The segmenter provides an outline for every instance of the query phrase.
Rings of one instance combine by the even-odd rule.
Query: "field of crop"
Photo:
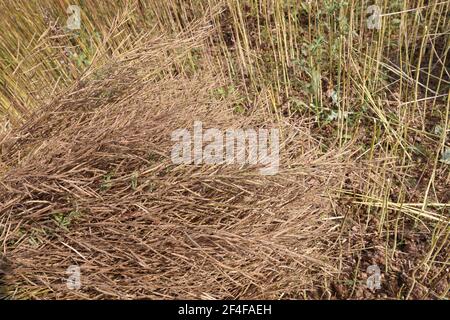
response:
[[[110,1],[80,0],[5,0],[0,3],[0,296],[12,299],[448,299],[450,286],[450,54],[450,0],[308,0],[132,0]],[[192,129],[200,121],[206,129],[275,128],[279,134],[279,161],[276,174],[262,175],[259,163],[177,163],[173,161],[173,133],[182,128]]]

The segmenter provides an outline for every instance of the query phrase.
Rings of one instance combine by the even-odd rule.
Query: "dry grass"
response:
[[[450,171],[442,160],[449,143],[449,122],[448,20],[450,1],[376,1],[384,14],[380,31],[366,29],[366,1],[314,1],[300,4],[295,1],[124,1],[105,6],[96,1],[82,1],[82,30],[76,33],[64,30],[65,10],[70,1],[32,1],[24,3],[5,2],[0,27],[11,30],[0,35],[0,99],[2,122],[0,173],[0,241],[5,259],[6,294],[14,298],[139,298],[448,298]],[[190,126],[197,119],[212,127],[277,126],[283,131],[282,170],[274,177],[259,176],[257,168],[221,166],[173,166],[169,160],[171,130]],[[66,268],[73,263],[82,266],[84,286],[80,291],[67,291],[64,280]],[[383,272],[382,290],[373,293],[365,287],[367,265],[378,264]]]
[[[154,41],[137,48],[131,63],[128,56],[107,68],[111,75],[100,80],[91,80],[45,106],[28,125],[9,133],[2,145],[10,145],[2,157],[7,169],[3,176],[0,211],[6,231],[2,237],[8,253],[13,260],[13,272],[6,278],[14,297],[55,298],[259,298],[304,297],[308,291],[316,290],[315,283],[337,272],[333,259],[338,259],[330,249],[330,242],[338,236],[338,224],[327,218],[334,216],[331,193],[342,181],[350,165],[342,161],[344,154],[334,151],[322,153],[304,125],[280,124],[284,134],[283,169],[274,177],[261,176],[255,168],[226,166],[175,166],[170,161],[170,133],[177,128],[192,127],[193,120],[201,120],[208,126],[220,128],[271,125],[264,113],[245,118],[233,114],[233,98],[214,100],[211,94],[224,80],[203,73],[201,77],[155,78],[162,61],[173,61],[172,55],[161,54],[184,48],[185,44],[177,39],[169,42]],[[69,292],[61,280],[68,265],[80,265],[83,271],[83,290]],[[100,100],[94,99],[109,89],[114,94]]]

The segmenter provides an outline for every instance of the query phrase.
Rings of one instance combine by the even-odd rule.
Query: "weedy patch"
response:
[[[58,212],[53,214],[53,219],[57,226],[60,228],[64,229],[65,231],[69,231],[69,229],[72,223],[81,216],[81,212],[77,211],[72,211],[67,214],[62,213]]]

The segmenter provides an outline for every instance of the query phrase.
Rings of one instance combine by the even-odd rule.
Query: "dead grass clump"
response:
[[[204,72],[199,76],[168,76],[160,69],[161,63],[149,64],[149,59],[166,61],[166,69],[195,41],[172,42],[161,39],[134,50],[132,59],[125,56],[77,84],[42,108],[19,129],[14,129],[2,138],[2,164],[0,191],[0,244],[13,269],[6,275],[8,295],[15,298],[303,298],[337,268],[332,264],[336,255],[331,242],[340,230],[330,217],[334,212],[331,194],[342,183],[348,168],[339,151],[322,152],[304,124],[294,126],[283,120],[271,124],[263,106],[247,117],[233,113],[235,97],[216,98],[213,91],[224,84],[219,76]],[[170,158],[172,130],[191,127],[195,119],[215,128],[277,126],[282,130],[282,147],[279,174],[272,176],[261,176],[257,167],[222,165],[174,165]],[[81,267],[81,290],[69,290],[66,286],[66,270],[71,264]],[[267,103],[262,92],[259,104]]]

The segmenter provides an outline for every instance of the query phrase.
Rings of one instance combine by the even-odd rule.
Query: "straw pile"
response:
[[[321,151],[319,142],[310,137],[307,121],[280,119],[275,124],[263,92],[247,116],[234,114],[235,96],[216,97],[213,92],[225,84],[222,77],[205,70],[200,75],[189,76],[169,72],[190,49],[202,42],[202,36],[195,35],[188,38],[168,40],[163,38],[143,41],[132,52],[106,63],[40,109],[19,129],[14,129],[1,137],[0,241],[2,245],[4,294],[18,298],[149,298],[153,299],[192,298],[216,299],[223,298],[300,298],[316,292],[325,279],[336,271],[336,254],[332,242],[340,231],[334,218],[333,190],[342,184],[349,167],[338,150]],[[282,133],[280,171],[274,176],[261,176],[257,167],[232,165],[174,165],[171,161],[171,131],[180,128],[191,128],[196,119],[214,128],[279,127]],[[67,267],[78,265],[81,271],[81,289],[72,291],[66,287]]]

